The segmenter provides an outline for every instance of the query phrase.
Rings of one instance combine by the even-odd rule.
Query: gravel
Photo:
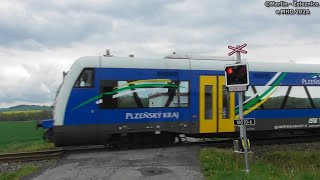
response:
[[[35,161],[19,162],[10,162],[0,163],[0,173],[7,173],[16,171],[24,167],[29,165],[39,167],[41,167],[50,163],[53,163],[53,160],[42,160],[40,161]]]
[[[282,151],[299,151],[304,152],[309,151],[316,152],[314,151],[320,152],[320,142],[315,142],[311,143],[310,142],[306,143],[288,144],[279,144],[271,145],[255,146],[251,147],[251,151],[253,152],[256,159],[263,156],[265,154],[269,152]]]

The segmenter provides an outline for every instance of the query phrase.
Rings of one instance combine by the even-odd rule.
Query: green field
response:
[[[5,114],[9,114],[24,113],[28,114],[32,113],[36,113],[44,111],[42,110],[25,110],[21,111],[13,111],[1,112],[1,113]]]
[[[49,149],[53,149],[54,145],[46,142],[42,140],[42,136],[44,132],[43,128],[36,129],[36,121],[17,121],[15,122],[0,122],[0,153],[18,152],[39,151]],[[19,179],[24,176],[37,171],[40,167],[28,165],[29,166],[23,166],[17,170],[13,172],[7,173],[0,173],[0,179]]]
[[[44,132],[43,128],[36,129],[36,121],[22,121],[18,122],[0,122],[0,152],[26,151],[40,150],[53,148],[53,145],[45,142],[42,140],[42,136]]]
[[[30,141],[41,140],[44,131],[42,128],[36,129],[36,121],[24,121],[20,122],[0,122],[0,144],[5,144],[13,142],[23,142]]]

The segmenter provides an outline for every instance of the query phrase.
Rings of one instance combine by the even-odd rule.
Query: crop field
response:
[[[48,143],[47,143],[42,140],[42,136],[44,132],[44,130],[40,128],[36,130],[36,121],[18,121],[16,122],[0,122],[0,152],[24,151],[28,151],[45,149],[54,147],[52,145]]]
[[[0,112],[0,122],[4,122],[21,121],[30,121],[39,120],[48,119],[52,118],[52,113],[51,111],[37,110],[25,110],[23,111],[12,111]]]
[[[22,113],[29,114],[42,112],[44,110],[25,110],[23,111],[13,111],[1,112],[4,114],[13,114]]]

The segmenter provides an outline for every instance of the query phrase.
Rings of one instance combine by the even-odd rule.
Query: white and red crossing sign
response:
[[[246,50],[242,50],[242,48],[246,47],[248,45],[246,43],[242,45],[237,47],[229,46],[227,47],[232,50],[234,51],[231,51],[228,55],[230,56],[237,52],[238,52],[242,53],[247,54],[247,51]]]

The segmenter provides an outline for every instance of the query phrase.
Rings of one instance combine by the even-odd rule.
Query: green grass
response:
[[[27,152],[40,151],[53,149],[55,148],[54,144],[50,143],[48,143],[42,140],[38,140],[38,141],[18,142],[16,142],[0,145],[0,153],[20,152]]]
[[[0,122],[0,153],[21,152],[39,151],[44,150],[53,149],[54,145],[46,142],[42,140],[42,136],[44,132],[42,128],[36,129],[36,121],[18,121],[16,122]],[[14,172],[6,173],[0,173],[0,180],[4,179],[5,180],[18,179],[21,177],[25,176],[38,170],[40,168],[35,166],[27,165]]]
[[[36,130],[36,121],[18,121],[14,122],[0,122],[0,145],[15,142],[19,142],[32,141],[41,140],[44,132],[44,130],[40,128]]]
[[[0,152],[10,152],[33,151],[50,149],[54,148],[54,145],[52,144],[47,143],[42,140],[42,136],[44,132],[44,130],[40,128],[36,130],[36,121],[22,121],[18,122],[1,122],[0,125]]]
[[[1,173],[0,176],[0,180],[17,180],[21,178],[22,177],[37,171],[40,168],[38,167],[29,165],[27,166],[26,166],[14,172],[6,173]]]
[[[274,152],[268,153],[260,159],[255,162],[255,164],[250,164],[250,172],[248,176],[244,171],[245,167],[244,162],[237,161],[234,155],[231,150],[226,150],[210,148],[206,148],[201,150],[200,156],[201,166],[204,176],[208,179],[277,179],[320,179],[320,152]]]

